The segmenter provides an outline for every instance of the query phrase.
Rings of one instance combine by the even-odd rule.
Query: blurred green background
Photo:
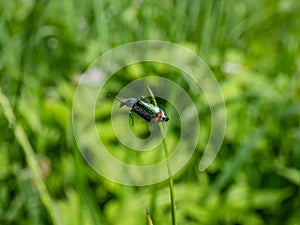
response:
[[[254,1],[223,0],[175,1],[126,0],[117,2],[102,0],[13,0],[0,2],[0,149],[0,224],[129,224],[146,224],[145,209],[150,211],[154,224],[171,224],[168,186],[166,182],[145,187],[130,187],[113,183],[101,177],[89,167],[80,154],[73,136],[71,120],[72,103],[78,78],[97,57],[116,46],[137,40],[154,39],[169,41],[183,45],[202,57],[217,77],[224,95],[228,117],[225,138],[219,154],[211,166],[204,172],[198,172],[198,166],[210,129],[209,122],[210,112],[199,105],[199,115],[203,121],[201,129],[203,136],[193,157],[182,171],[174,177],[178,224],[269,224],[300,225],[300,219],[300,69],[300,35],[299,2],[294,0]],[[138,68],[120,70],[128,78],[111,80],[111,89],[116,92],[129,82],[137,78],[137,74],[151,73],[163,76],[176,72],[142,64]],[[110,107],[113,100],[109,99],[96,109],[96,121],[110,124]],[[114,150],[119,150],[117,141],[108,141],[114,136],[108,131],[107,142]],[[197,98],[192,89],[186,88],[193,98]]]

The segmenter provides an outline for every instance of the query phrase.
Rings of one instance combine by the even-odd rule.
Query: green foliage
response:
[[[193,85],[183,80],[180,72],[166,65],[146,63],[127,66],[108,82],[109,91],[116,93],[127,83],[142,75],[160,75],[180,83],[198,105],[201,125],[200,140],[195,154],[186,167],[174,177],[178,224],[276,224],[299,225],[300,189],[300,89],[299,2],[291,0],[259,1],[216,1],[166,0],[158,2],[148,0],[122,1],[118,2],[94,0],[83,1],[75,0],[14,0],[0,2],[0,86],[3,93],[1,100],[8,99],[15,121],[4,103],[0,105],[0,224],[97,224],[145,224],[145,209],[149,208],[153,224],[171,224],[169,195],[167,182],[147,187],[127,187],[113,183],[99,176],[84,160],[73,137],[71,114],[72,103],[78,78],[95,59],[108,50],[122,44],[138,40],[157,39],[175,42],[188,48],[203,58],[215,74],[223,91],[227,113],[227,129],[221,151],[211,166],[204,172],[197,172],[199,161],[210,132],[210,113],[205,99],[193,89]],[[111,146],[111,153],[125,162],[146,164],[162,158],[164,155],[147,154],[141,157],[117,143],[112,129],[108,129],[103,138],[105,143]],[[112,99],[101,99],[101,105],[96,105],[95,114],[98,130],[110,125],[110,115]],[[176,144],[178,127],[170,121],[170,129],[174,131],[166,141],[170,148]],[[137,135],[143,135],[149,128],[141,121],[136,126]],[[178,118],[172,107],[166,105],[166,109],[173,117]],[[119,75],[127,79],[118,79]]]

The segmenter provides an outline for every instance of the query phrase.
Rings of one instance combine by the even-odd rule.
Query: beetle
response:
[[[111,95],[110,96],[116,99],[120,102],[120,108],[124,106],[126,106],[131,109],[129,113],[129,115],[132,121],[132,126],[134,126],[134,121],[132,116],[131,113],[134,112],[151,124],[154,123],[163,122],[167,122],[169,119],[166,115],[164,111],[162,109],[150,102],[144,100],[148,100],[144,97],[140,97],[139,99],[135,98],[127,98],[123,100],[121,100]]]

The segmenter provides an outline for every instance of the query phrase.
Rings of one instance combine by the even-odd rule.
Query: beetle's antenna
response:
[[[116,97],[111,94],[108,94],[109,96],[119,101],[120,102],[122,102],[122,100],[120,100],[120,99]]]

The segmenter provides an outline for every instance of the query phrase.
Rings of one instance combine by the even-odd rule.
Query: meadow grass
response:
[[[35,1],[1,1],[0,6],[0,79],[1,92],[0,153],[1,166],[0,179],[0,224],[140,224],[145,223],[144,209],[150,205],[151,216],[154,224],[176,224],[273,224],[284,220],[286,225],[299,224],[300,219],[298,214],[299,198],[300,157],[298,147],[300,143],[299,126],[300,81],[299,76],[299,3],[291,0],[258,1],[165,1],[155,2],[148,0],[122,1],[117,4],[109,1],[54,0],[50,1],[39,0]],[[115,184],[100,177],[85,163],[78,150],[72,134],[71,111],[73,97],[76,86],[71,82],[77,74],[82,74],[91,63],[104,52],[121,44],[143,39],[155,39],[175,42],[190,49],[203,58],[215,74],[223,91],[226,102],[228,118],[226,136],[219,155],[206,172],[199,173],[196,169],[210,131],[209,119],[211,114],[201,104],[198,109],[201,125],[200,141],[195,155],[184,169],[169,181],[168,186],[164,183],[146,187],[128,187]],[[41,177],[41,168],[35,159],[43,156],[48,159],[51,166],[49,174]],[[109,123],[109,114],[104,110],[109,104],[103,104],[101,119],[102,123]],[[115,87],[122,87],[133,78],[124,74],[127,80],[115,81]],[[27,169],[31,174],[28,185],[23,185]],[[178,208],[175,216],[174,178],[176,182],[176,200]],[[167,147],[163,145],[165,156],[168,156]],[[113,139],[113,134],[108,133],[106,138]],[[190,95],[195,96],[192,90],[186,88]],[[172,212],[172,220],[167,216]],[[114,141],[111,147],[116,148]]]

